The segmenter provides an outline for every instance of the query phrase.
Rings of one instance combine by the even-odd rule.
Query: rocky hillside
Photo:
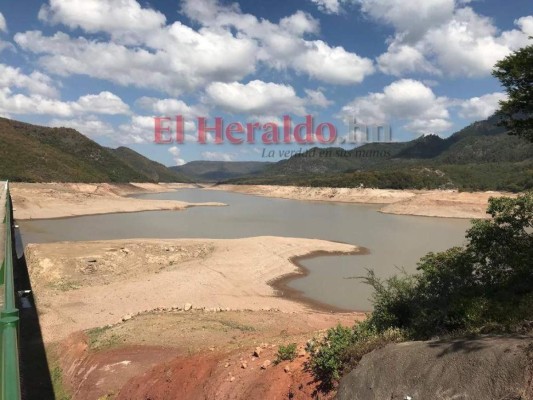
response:
[[[374,400],[389,399],[393,400],[452,399],[486,400],[493,399],[526,400],[533,399],[533,337],[525,335],[508,337],[488,336],[472,339],[461,339],[421,342],[408,342],[390,345],[365,355],[355,369],[342,379],[337,395],[336,400]]]

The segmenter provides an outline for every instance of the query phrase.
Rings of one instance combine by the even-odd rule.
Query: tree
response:
[[[502,84],[505,88],[508,95],[508,99],[500,102],[501,108],[499,112],[502,118],[501,124],[509,129],[510,134],[523,137],[533,142],[533,45],[529,45],[511,54],[496,64],[492,74],[499,79]]]

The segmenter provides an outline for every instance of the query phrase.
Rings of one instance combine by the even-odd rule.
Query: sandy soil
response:
[[[52,183],[37,184],[29,183],[10,183],[10,189],[15,209],[15,219],[33,219],[54,218],[108,213],[162,210],[182,210],[188,207],[199,206],[212,206],[225,205],[221,203],[190,203],[178,201],[139,199],[125,196],[133,194],[165,192],[181,188],[197,187],[190,184],[153,184],[149,183],[129,184],[106,184]]]
[[[44,244],[29,244],[26,249],[26,258],[39,313],[45,342],[60,340],[72,332],[116,323],[140,313],[157,309],[181,309],[190,307],[210,310],[277,309],[286,312],[302,312],[307,309],[306,305],[277,296],[277,292],[269,283],[281,276],[299,271],[291,259],[317,251],[335,253],[355,253],[361,250],[352,245],[319,240],[275,237],[255,237],[242,239],[121,240],[86,242],[68,242]]]
[[[439,217],[464,218],[489,218],[485,211],[490,197],[508,196],[513,198],[515,194],[500,192],[460,192],[453,190],[401,190],[357,188],[320,188],[285,186],[259,185],[218,185],[209,187],[205,189],[229,191],[262,196],[300,200],[323,201],[374,204],[385,204],[380,211],[385,213],[411,215]]]

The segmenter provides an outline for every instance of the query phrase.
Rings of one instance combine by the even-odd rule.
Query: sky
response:
[[[434,134],[446,137],[470,123],[490,117],[506,94],[491,73],[494,63],[533,41],[533,2],[526,0],[246,0],[237,2],[222,0],[48,0],[0,0],[0,116],[51,127],[72,127],[104,146],[127,146],[170,167],[195,160],[275,161],[285,157],[288,151],[311,148],[312,143],[300,144],[291,135],[291,143],[265,144],[262,139],[268,126],[281,125],[284,116],[290,116],[293,128],[312,116],[314,134],[319,124],[334,126],[339,140],[348,134],[348,120],[371,126],[390,125],[394,141],[411,140],[421,135]],[[154,118],[184,116],[184,143],[155,143]],[[215,118],[222,118],[222,140],[217,144],[212,133],[205,144],[198,143],[198,117],[205,118],[207,127],[215,127]],[[238,131],[238,124],[254,126],[253,142]],[[175,124],[163,124],[175,138]],[[231,138],[244,138],[243,143],[232,143]],[[353,149],[353,142],[342,146]],[[234,130],[227,137],[226,128]]]

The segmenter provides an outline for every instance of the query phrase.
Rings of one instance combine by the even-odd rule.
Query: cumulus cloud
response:
[[[153,111],[157,116],[174,116],[181,115],[185,117],[194,118],[201,116],[206,117],[207,115],[207,111],[203,105],[189,105],[182,100],[171,98],[164,98],[164,99],[149,97],[141,97],[136,102],[137,105],[145,109]]]
[[[120,40],[124,39],[129,42],[133,40],[138,41],[142,35],[162,27],[166,23],[166,18],[161,12],[147,8],[142,8],[138,2],[134,0],[50,0],[48,4],[42,6],[38,15],[39,19],[52,24],[63,24],[71,28],[79,28],[91,33],[106,32],[116,39]]]
[[[49,72],[63,76],[80,74],[121,84],[152,89],[173,95],[195,90],[212,82],[238,82],[255,71],[259,62],[276,69],[291,70],[325,82],[340,84],[357,84],[374,71],[373,62],[339,46],[331,46],[320,40],[308,40],[306,36],[319,34],[319,22],[307,13],[300,11],[274,22],[243,13],[237,5],[222,5],[216,0],[187,0],[183,2],[182,12],[197,23],[199,28],[194,29],[178,21],[168,24],[162,14],[157,11],[141,7],[136,0],[86,1],[50,0],[49,4],[42,7],[39,17],[51,24],[63,24],[73,29],[78,28],[90,33],[105,33],[110,40],[73,37],[61,31],[47,37],[40,31],[18,32],[13,38],[21,48],[39,55],[39,63]]]
[[[112,137],[115,132],[114,128],[110,124],[99,119],[96,116],[90,115],[89,116],[72,119],[64,119],[56,118],[49,121],[48,125],[52,127],[68,127],[76,130],[88,137],[95,139],[104,136]]]
[[[472,8],[464,6],[465,2],[459,2],[452,0],[415,0],[407,2],[400,0],[359,0],[362,11],[375,20],[391,25],[395,28],[395,35],[391,38],[387,52],[377,58],[379,68],[382,72],[397,76],[417,72],[458,76],[478,77],[488,75],[496,62],[515,50],[527,44],[528,37],[533,31],[533,16],[527,16],[514,21],[519,29],[501,32],[494,26],[491,19],[476,13]]]
[[[394,82],[384,88],[383,92],[373,93],[355,99],[342,108],[342,115],[356,118],[362,124],[386,124],[394,120],[399,120],[403,122],[406,129],[416,134],[437,133],[445,131],[451,127],[448,110],[449,100],[444,97],[439,97],[434,94],[431,88],[418,81],[409,79],[403,79]]]
[[[95,95],[88,95],[82,96],[76,101],[63,101],[49,98],[36,94],[27,95],[18,93],[13,93],[8,87],[0,88],[0,112],[8,114],[30,114],[53,115],[65,117],[92,113],[114,115],[129,113],[129,107],[117,96],[109,92],[105,91]]]
[[[464,118],[471,119],[485,119],[495,113],[499,108],[499,102],[507,98],[506,94],[499,92],[488,94],[478,97],[474,97],[464,101],[460,106],[459,115]]]
[[[14,87],[26,89],[31,94],[37,94],[54,98],[58,96],[58,91],[54,86],[50,77],[37,71],[35,71],[28,75],[23,73],[19,68],[15,68],[4,64],[0,64],[0,88],[7,88]]]
[[[213,0],[185,0],[183,10],[189,17],[205,26],[221,29],[232,28],[238,30],[241,35],[255,40],[258,47],[258,59],[275,69],[292,69],[299,73],[305,74],[317,80],[335,84],[352,84],[359,83],[367,76],[374,72],[373,62],[369,59],[348,51],[340,46],[333,47],[321,40],[308,40],[302,37],[306,33],[318,33],[318,21],[308,14],[298,10],[294,15],[282,19],[278,24],[241,12],[237,5],[223,6]]]
[[[175,163],[177,166],[183,165],[187,162],[184,159],[180,158],[181,153],[181,149],[180,148],[176,146],[173,146],[168,149],[168,150],[171,154]]]
[[[234,155],[229,153],[205,151],[201,153],[202,158],[206,160],[213,161],[234,161]]]
[[[209,85],[206,89],[206,93],[210,102],[226,111],[234,113],[245,113],[253,115],[282,115],[292,113],[303,116],[306,112],[304,106],[305,100],[297,96],[294,90],[291,86],[255,80],[245,84],[237,82],[227,83],[216,82]]]
[[[249,39],[235,38],[229,31],[199,33],[178,22],[152,35],[153,51],[140,47],[131,47],[113,42],[101,42],[80,37],[72,38],[67,34],[59,32],[52,36],[44,36],[39,30],[16,34],[14,40],[23,49],[40,55],[39,63],[47,70],[58,75],[67,76],[74,74],[81,74],[96,78],[108,80],[126,86],[130,85],[142,88],[154,89],[163,92],[176,95],[184,91],[192,90],[213,81],[231,81],[240,79],[255,70],[255,44]]]

